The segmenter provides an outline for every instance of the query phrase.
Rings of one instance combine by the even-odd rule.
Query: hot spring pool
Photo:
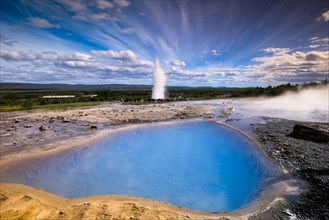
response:
[[[262,182],[271,175],[272,171],[269,165],[255,148],[254,144],[241,134],[233,130],[214,122],[194,122],[144,126],[128,129],[113,133],[89,146],[63,154],[56,155],[50,158],[45,158],[22,165],[17,165],[6,170],[1,175],[1,182],[21,183],[70,198],[107,194],[117,194],[135,196],[169,203],[191,209],[212,212],[231,211],[242,207],[254,200],[262,186]]]

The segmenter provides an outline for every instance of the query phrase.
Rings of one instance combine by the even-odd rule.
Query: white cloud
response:
[[[329,10],[325,12],[321,15],[321,16],[316,19],[318,21],[329,21]]]
[[[112,59],[117,60],[121,63],[125,63],[125,65],[147,66],[149,67],[153,66],[153,63],[152,62],[147,60],[143,60],[130,50],[119,51],[109,50],[105,51],[99,50],[92,50],[91,53],[96,55],[100,57],[108,58]]]
[[[71,81],[76,83],[81,80],[85,82],[87,79],[89,83],[99,80],[103,83],[113,79],[110,83],[144,83],[152,79],[151,74],[153,70],[153,63],[149,61],[139,59],[135,54],[130,51],[114,51],[111,53],[107,53],[107,56],[115,57],[118,58],[111,61],[101,61],[97,60],[88,54],[82,52],[78,52],[67,54],[59,54],[56,52],[52,52],[16,51],[1,50],[1,59],[3,59],[5,64],[2,68],[2,78],[6,81],[15,79],[16,81],[31,82],[35,82],[37,78],[45,82],[53,80],[57,82],[69,82]]]
[[[49,23],[50,22],[45,19],[37,17],[32,17],[27,19],[30,24],[37,27],[44,28],[59,28],[57,29],[61,28],[61,26],[57,24],[53,24]]]
[[[324,38],[314,37],[312,38],[311,38],[308,40],[312,43],[322,43],[326,44],[329,43],[329,37]]]
[[[116,4],[121,8],[128,7],[130,3],[128,0],[114,0],[115,5]]]
[[[169,61],[166,60],[165,62],[170,65],[173,66],[179,67],[183,67],[186,66],[186,63],[183,61],[176,59]]]
[[[104,0],[96,0],[96,4],[97,8],[102,9],[106,9],[113,8],[113,4],[111,2]]]
[[[103,57],[114,59],[123,60],[128,60],[134,62],[138,60],[139,59],[137,55],[134,54],[131,50],[119,51],[110,50],[106,51],[97,50],[93,50],[90,52],[98,56]]]
[[[214,50],[211,51],[211,53],[213,56],[217,56],[221,55],[219,52],[214,49]]]
[[[1,50],[1,55],[0,53],[1,58],[2,58],[8,61],[36,61],[40,60],[45,61],[91,61],[95,60],[89,55],[81,52],[76,52],[71,54],[67,54],[59,55],[58,53],[49,51],[50,52],[45,52],[39,53],[31,51],[27,52],[19,51],[13,51]]]
[[[313,48],[325,47],[329,47],[329,37],[323,38],[315,37],[310,38],[309,40],[311,43],[312,44],[307,47],[312,48],[315,49]]]
[[[85,61],[89,61],[94,60],[93,57],[90,56],[90,55],[80,52],[76,52],[72,54],[65,57],[64,55],[64,59],[74,60]]]
[[[272,82],[276,81],[283,82],[289,82],[295,80],[299,80],[312,81],[321,79],[325,78],[329,71],[329,51],[315,51],[303,52],[297,51],[288,53],[289,49],[285,50],[271,50],[273,51],[271,55],[262,57],[257,57],[251,60],[261,64],[250,65],[246,67],[246,75],[251,79],[262,81]]]
[[[320,47],[320,45],[314,44],[310,45],[309,44],[309,48],[316,48]]]
[[[266,53],[281,54],[285,54],[291,51],[291,49],[287,48],[276,48],[270,47],[272,48],[266,48],[261,51],[264,51]]]
[[[22,58],[21,54],[16,51],[11,51],[1,50],[0,56],[2,56],[0,57],[6,60],[21,60]]]
[[[205,54],[215,56],[219,56],[222,54],[220,52],[215,49],[211,50],[203,50],[202,53]]]
[[[117,1],[112,2],[108,0],[96,0],[90,1],[74,0],[57,0],[57,2],[63,6],[63,8],[74,13],[73,18],[79,20],[87,21],[88,22],[93,21],[97,22],[97,21],[113,19],[117,19],[121,12],[120,8],[127,7],[131,2],[125,0]]]
[[[97,67],[94,62],[78,61],[64,61],[63,64],[69,67],[75,67],[79,68],[90,67]]]
[[[126,34],[129,34],[137,32],[137,30],[133,28],[123,28],[125,29],[121,29],[121,33],[122,32]]]
[[[324,21],[329,21],[329,10],[324,13],[323,14],[322,16]]]

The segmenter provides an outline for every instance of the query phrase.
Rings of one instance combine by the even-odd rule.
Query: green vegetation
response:
[[[96,105],[102,102],[120,102],[132,104],[146,104],[155,102],[151,98],[151,86],[104,85],[93,86],[81,85],[48,85],[26,84],[9,84],[3,83],[0,89],[0,112],[23,110],[41,109],[42,108],[61,109]],[[188,87],[168,87],[168,99],[164,101],[204,100],[211,99],[233,97],[269,96],[275,96],[280,95],[288,91],[295,91],[302,89],[324,85],[328,85],[328,79],[320,82],[315,82],[298,85],[285,84],[273,87],[269,86],[265,88],[260,87],[252,88],[220,88],[202,87],[198,88]],[[43,96],[65,96],[69,95],[74,96],[69,98],[46,98]]]
[[[65,109],[81,107],[85,107],[94,106],[102,103],[100,102],[84,102],[64,103],[53,104],[41,105],[36,105],[31,102],[29,102],[28,106],[24,105],[16,105],[12,106],[8,105],[0,105],[0,112],[7,112],[25,110],[44,109]]]

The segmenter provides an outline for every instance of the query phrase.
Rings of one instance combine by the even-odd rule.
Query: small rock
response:
[[[17,127],[16,126],[12,126],[12,127],[7,129],[7,131],[17,131]]]
[[[49,123],[54,123],[55,122],[55,118],[50,118],[49,121]]]
[[[42,124],[39,128],[40,131],[46,131],[48,129],[46,125],[44,124]]]
[[[25,128],[31,128],[33,126],[29,124],[22,126]]]
[[[65,118],[63,118],[62,121],[63,123],[67,123],[71,122],[69,119]]]
[[[97,130],[98,126],[94,125],[91,125],[91,129]]]
[[[29,195],[25,195],[20,199],[25,202],[32,200],[32,197],[28,196]]]
[[[0,194],[0,201],[3,202],[7,200],[9,198],[3,194]]]

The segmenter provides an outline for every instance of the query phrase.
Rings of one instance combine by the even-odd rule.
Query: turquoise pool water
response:
[[[261,157],[252,142],[238,132],[213,122],[206,121],[204,122],[193,122],[162,125],[153,125],[130,129],[114,133],[90,146],[64,154],[23,165],[10,168],[1,174],[1,182],[10,182],[21,183],[71,198],[105,194],[118,194],[134,196],[165,202],[191,209],[211,212],[230,211],[240,208],[252,201],[256,198],[263,181],[271,175],[271,169],[261,161]]]

